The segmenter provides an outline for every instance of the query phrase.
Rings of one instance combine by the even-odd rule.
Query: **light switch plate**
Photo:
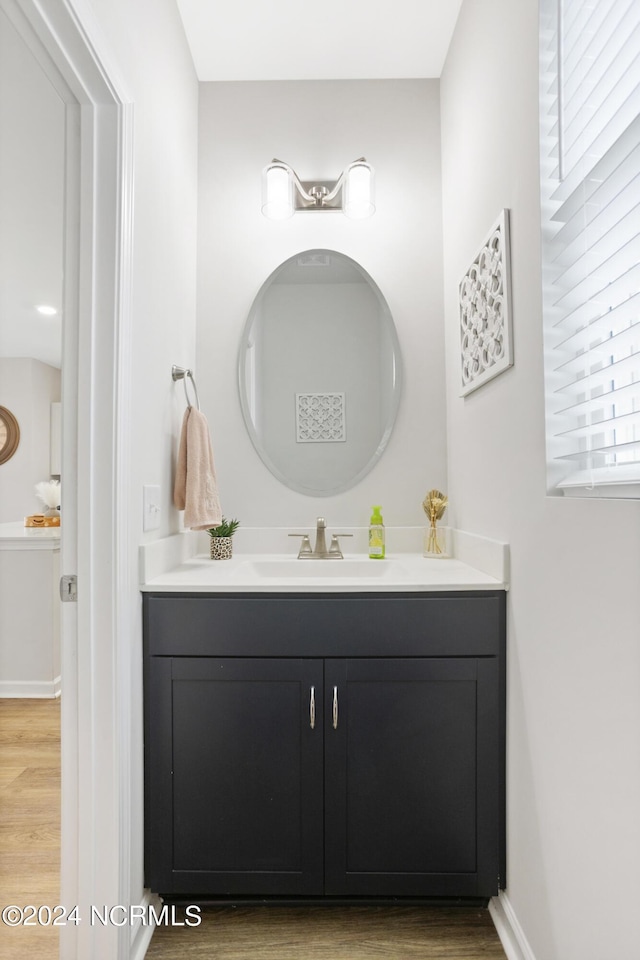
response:
[[[160,486],[144,484],[143,487],[143,531],[150,531],[159,528],[160,524],[161,509],[160,502]]]

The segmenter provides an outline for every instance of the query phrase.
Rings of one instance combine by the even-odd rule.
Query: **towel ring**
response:
[[[188,407],[192,406],[188,393],[187,386],[187,378],[189,378],[192,384],[195,397],[196,406],[199,411],[200,407],[196,383],[191,370],[189,369],[182,368],[174,364],[172,367],[172,378],[174,382],[182,380],[184,385],[185,395]]]

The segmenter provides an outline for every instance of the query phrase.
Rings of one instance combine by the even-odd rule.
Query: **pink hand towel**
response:
[[[174,504],[180,510],[184,510],[184,525],[194,530],[205,530],[220,525],[222,517],[210,436],[206,417],[197,409],[189,406],[184,415],[179,446],[174,491]]]

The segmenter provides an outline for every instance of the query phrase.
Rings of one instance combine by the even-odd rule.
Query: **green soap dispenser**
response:
[[[383,559],[385,556],[385,530],[380,506],[373,506],[373,512],[370,519],[369,534],[369,557],[373,559]]]

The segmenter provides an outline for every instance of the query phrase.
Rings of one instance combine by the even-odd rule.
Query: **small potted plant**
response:
[[[210,558],[218,560],[232,558],[232,538],[240,523],[237,519],[228,520],[223,516],[219,526],[208,530],[210,538]]]

